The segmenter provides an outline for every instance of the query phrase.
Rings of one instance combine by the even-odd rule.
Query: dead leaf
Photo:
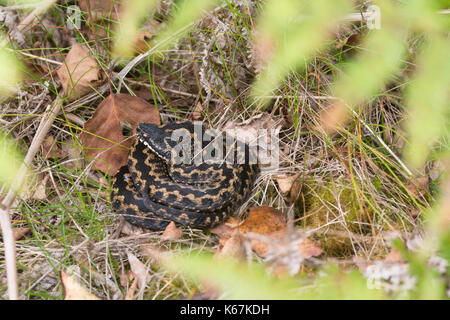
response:
[[[150,278],[148,273],[147,268],[136,256],[129,252],[127,252],[128,259],[130,266],[131,270],[138,280],[138,284],[140,289],[140,293],[139,296],[141,297],[148,281]]]
[[[299,248],[301,253],[304,258],[309,258],[321,255],[324,251],[319,247],[312,241],[307,238],[304,238],[299,241]]]
[[[296,174],[292,175],[284,175],[276,177],[275,178],[276,181],[280,190],[283,194],[287,194],[291,189],[293,183],[299,175],[300,174]]]
[[[236,218],[231,216],[228,220],[221,224],[217,226],[212,228],[208,231],[219,236],[223,238],[224,237],[231,237],[234,232],[235,228],[240,224],[240,221]]]
[[[226,239],[226,241],[224,241],[223,245],[220,245],[214,255],[215,258],[232,257],[241,258],[245,257],[245,249],[243,245],[243,240],[242,235],[237,232],[234,232],[234,233],[231,237]],[[224,239],[226,238],[222,238],[220,239]]]
[[[250,208],[250,213],[243,223],[239,225],[238,229],[240,233],[247,235],[250,233],[258,234],[270,239],[275,239],[284,235],[287,229],[286,219],[281,212],[271,207],[265,206],[257,207]],[[250,243],[253,250],[261,257],[265,257],[269,248],[269,242],[251,238]]]
[[[124,300],[133,300],[135,295],[135,293],[137,286],[138,282],[138,278],[136,276],[133,280],[133,281],[127,292],[126,296],[125,296]]]
[[[122,287],[126,287],[128,285],[129,281],[131,278],[132,272],[128,271],[127,273],[124,269],[122,264],[121,273],[119,278],[119,282]]]
[[[362,38],[363,38],[363,34],[359,32],[358,33],[354,33],[349,36],[345,39],[344,40],[342,45],[345,55],[349,56],[350,57],[357,53],[357,48],[360,43]]]
[[[86,94],[100,85],[104,78],[103,74],[96,60],[79,44],[74,44],[69,52],[60,68],[58,68],[57,73],[63,87],[64,95],[67,96],[70,101],[72,101]]]
[[[293,202],[297,199],[300,192],[302,188],[303,182],[303,178],[301,174],[293,174],[295,175],[286,176],[286,175],[275,178],[278,184],[280,190],[283,194],[285,196],[285,200],[289,203]]]
[[[174,222],[172,220],[167,226],[164,231],[160,239],[160,243],[166,241],[170,240],[174,240],[181,239],[183,235],[183,233],[181,229],[177,228]]]
[[[127,163],[128,153],[128,149],[132,145],[134,138],[125,139],[122,133],[121,125],[121,121],[126,121],[130,123],[132,128],[132,133],[136,134],[136,128],[139,123],[147,123],[160,124],[159,113],[156,107],[137,97],[126,94],[112,94],[100,103],[91,119],[86,122],[84,126],[84,132],[81,133],[79,138],[82,144],[85,148],[85,154],[87,159],[94,160],[94,164],[97,169],[110,175],[114,175],[120,167]]]
[[[101,299],[91,293],[85,289],[71,276],[70,276],[63,271],[61,271],[61,279],[62,283],[64,300],[99,300]]]
[[[152,92],[148,87],[142,86],[135,90],[134,89],[134,94],[138,97],[144,100],[149,101],[147,100],[152,100],[153,98],[154,97]]]
[[[13,228],[13,236],[15,241],[22,239],[29,231],[30,233],[30,228],[28,227],[24,227],[22,228]]]
[[[62,159],[66,157],[67,156],[67,152],[66,152],[59,147],[58,146],[55,141],[54,137],[50,135],[42,142],[41,147],[41,152],[42,156],[46,159],[53,159],[57,158]]]

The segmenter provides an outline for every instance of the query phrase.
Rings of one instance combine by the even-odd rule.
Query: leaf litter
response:
[[[109,175],[113,175],[117,172],[119,168],[127,163],[129,149],[135,140],[136,128],[138,124],[143,122],[147,123],[160,124],[159,113],[156,107],[137,97],[126,94],[112,94],[100,103],[92,117],[85,124],[83,130],[79,137],[85,151],[85,157],[89,160],[93,160],[95,168]],[[124,137],[121,125],[126,120],[131,126],[131,137]]]

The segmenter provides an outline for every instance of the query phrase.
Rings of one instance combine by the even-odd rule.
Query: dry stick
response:
[[[16,191],[20,190],[27,172],[43,140],[60,110],[62,105],[63,99],[57,98],[55,102],[46,113],[43,117],[22,164],[19,170],[13,185],[4,199],[1,204],[0,215],[0,222],[2,231],[5,250],[6,269],[7,273],[8,289],[9,299],[18,300],[18,292],[17,275],[15,253],[15,241],[14,239],[8,212],[10,207],[16,198]]]

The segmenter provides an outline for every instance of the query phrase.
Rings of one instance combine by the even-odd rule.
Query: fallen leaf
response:
[[[243,223],[237,228],[240,233],[244,235],[251,233],[263,236],[269,239],[277,239],[284,235],[287,229],[286,219],[281,212],[271,207],[265,206],[257,207],[250,208],[250,213]],[[263,257],[267,254],[270,242],[250,237],[250,243],[252,248],[259,256]]]
[[[136,276],[133,280],[133,281],[127,292],[126,296],[125,296],[124,300],[133,300],[135,295],[135,293],[137,286],[138,282],[138,278]]]
[[[147,100],[152,100],[154,97],[152,91],[147,87],[143,86],[136,89],[134,90],[134,94],[138,97],[144,100],[149,101]]]
[[[104,78],[103,74],[96,60],[79,44],[74,44],[69,52],[60,68],[57,69],[57,74],[62,84],[65,96],[67,96],[70,101],[72,101],[84,95],[100,85]]]
[[[126,94],[114,94],[107,97],[97,108],[94,114],[84,125],[84,132],[81,133],[79,138],[85,149],[85,155],[87,159],[94,160],[94,166],[99,170],[110,175],[114,175],[120,167],[127,163],[128,153],[128,149],[132,145],[134,138],[125,139],[122,133],[121,125],[121,121],[126,121],[130,123],[132,128],[132,133],[136,134],[136,128],[139,123],[147,123],[160,124],[159,113],[156,107],[137,97]]]
[[[128,285],[129,281],[131,278],[132,272],[126,272],[122,265],[121,272],[119,279],[119,282],[122,287],[126,287]]]
[[[214,255],[215,258],[232,257],[241,258],[245,257],[245,248],[243,245],[243,240],[242,235],[237,232],[234,232],[232,236],[228,238],[224,241],[223,245],[220,245]]]
[[[286,196],[286,200],[288,203],[292,203],[296,201],[300,194],[302,190],[303,186],[304,177],[300,174],[299,174],[294,181],[292,185],[288,196]]]
[[[276,181],[280,190],[283,194],[287,194],[291,189],[293,183],[299,175],[300,174],[296,174],[292,175],[284,175],[276,177],[275,178]]]
[[[319,247],[312,241],[307,238],[304,238],[299,241],[299,249],[304,258],[309,258],[321,255],[324,251]]]
[[[101,299],[91,293],[85,289],[71,276],[70,276],[63,271],[61,271],[61,281],[62,283],[64,300],[99,300]]]
[[[59,147],[58,146],[55,141],[54,137],[50,135],[51,136],[47,136],[44,140],[41,145],[41,152],[42,156],[46,159],[53,159],[57,158],[62,159],[66,157],[67,156],[67,152],[66,152]]]
[[[183,235],[183,233],[181,229],[177,228],[174,222],[172,220],[167,226],[164,231],[160,239],[160,242],[164,242],[164,241],[181,239]]]
[[[140,289],[139,296],[139,298],[142,298],[145,287],[150,278],[148,273],[147,268],[136,256],[129,252],[127,252],[127,255],[131,270],[138,280],[138,285]]]
[[[15,241],[22,239],[29,231],[30,233],[30,228],[28,227],[24,227],[22,228],[13,228],[13,236]]]
[[[312,241],[305,237],[304,233],[292,232],[286,232],[269,243],[268,249],[269,249],[265,256],[265,260],[269,267],[270,272],[275,275],[282,276],[286,274],[295,275],[300,271],[305,259],[308,259],[312,257],[321,255],[323,251]]]
[[[228,220],[215,227],[211,228],[209,231],[212,233],[217,235],[221,237],[231,237],[234,232],[235,228],[240,224],[240,221],[236,218],[231,216]]]
[[[302,188],[303,182],[303,178],[301,174],[288,175],[290,176],[285,175],[274,178],[277,182],[279,188],[288,203],[292,203],[297,199],[300,192]]]

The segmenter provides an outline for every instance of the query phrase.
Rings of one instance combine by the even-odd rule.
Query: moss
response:
[[[371,230],[369,216],[373,215],[373,210],[369,207],[365,206],[364,201],[357,198],[357,194],[351,183],[342,178],[334,180],[326,181],[319,181],[311,179],[304,182],[303,189],[303,194],[297,205],[298,213],[300,211],[299,224],[302,228],[320,230],[313,235],[328,256],[339,257],[346,257],[355,255],[353,246],[348,236],[348,231],[359,234],[369,234]]]

